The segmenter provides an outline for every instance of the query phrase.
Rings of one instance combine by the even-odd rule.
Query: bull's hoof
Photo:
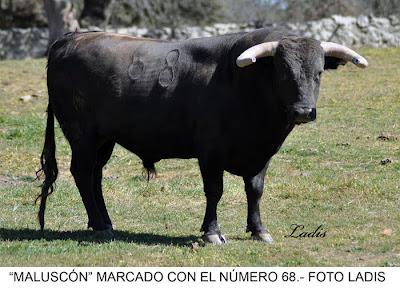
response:
[[[202,237],[203,241],[207,244],[211,244],[220,245],[225,244],[228,242],[223,234],[214,233],[216,234],[204,234]]]
[[[112,224],[105,224],[106,231],[107,230],[113,230],[113,228]],[[93,229],[93,226],[91,222],[88,222],[87,227],[87,229]]]
[[[114,234],[112,228],[111,229],[107,228],[108,229],[102,230],[93,231],[92,237],[94,240],[101,241],[112,241],[114,238]]]
[[[258,241],[263,242],[267,244],[272,244],[273,242],[272,236],[267,232],[263,232],[265,233],[256,233],[252,234],[252,239]]]

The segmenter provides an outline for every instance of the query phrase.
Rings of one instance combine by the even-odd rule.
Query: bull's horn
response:
[[[256,45],[252,47],[251,47],[245,51],[237,58],[236,62],[237,66],[242,68],[250,65],[256,62],[257,59],[269,56],[274,56],[278,44],[277,40],[272,42],[267,42]]]
[[[336,43],[330,42],[321,42],[321,45],[325,53],[325,56],[335,57],[341,59],[345,61],[350,61],[357,66],[361,68],[365,68],[369,65],[368,64],[367,60],[363,57],[347,47]]]

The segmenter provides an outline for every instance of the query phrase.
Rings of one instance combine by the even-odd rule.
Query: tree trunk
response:
[[[49,33],[49,48],[52,43],[67,32],[74,31],[79,29],[79,24],[77,18],[78,18],[79,2],[84,2],[81,0],[44,0],[45,8],[48,19]]]

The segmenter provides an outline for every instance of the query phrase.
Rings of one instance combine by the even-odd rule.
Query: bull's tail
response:
[[[36,203],[40,198],[40,206],[38,214],[38,218],[40,225],[42,231],[44,228],[44,219],[46,203],[47,198],[54,190],[54,183],[57,179],[58,171],[56,159],[55,154],[56,148],[54,130],[54,116],[53,111],[49,103],[47,110],[47,121],[44,147],[40,158],[41,168],[37,173],[37,178],[44,172],[45,178],[41,186],[41,191],[40,195],[36,199]]]

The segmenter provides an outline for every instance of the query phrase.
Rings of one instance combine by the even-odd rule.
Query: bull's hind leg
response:
[[[272,238],[262,224],[260,212],[260,205],[261,197],[263,193],[264,183],[264,179],[268,165],[268,163],[263,170],[255,176],[251,177],[243,177],[247,199],[248,206],[247,227],[247,232],[251,232],[252,238],[256,240],[262,241],[266,243],[271,243],[273,242]]]
[[[97,153],[96,146],[96,139],[89,134],[86,134],[85,137],[71,143],[72,153],[71,172],[75,180],[75,182],[78,188],[83,202],[87,212],[89,224],[94,230],[106,230],[107,226],[101,213],[96,204],[94,184],[94,171],[96,164]]]
[[[94,178],[93,183],[95,199],[96,204],[99,210],[108,229],[112,229],[112,223],[108,213],[106,207],[104,200],[102,189],[102,172],[103,168],[110,158],[115,144],[114,142],[107,142],[98,149],[96,163],[94,171]],[[89,222],[89,227],[93,227]]]

